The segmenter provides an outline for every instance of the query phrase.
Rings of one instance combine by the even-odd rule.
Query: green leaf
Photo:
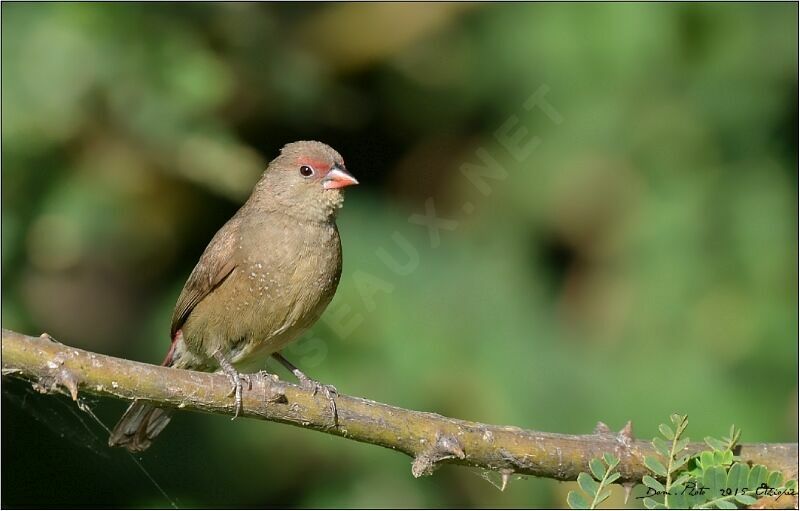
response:
[[[768,486],[773,488],[777,488],[781,486],[783,481],[783,474],[779,471],[770,472],[767,481]]]
[[[673,414],[671,420],[675,428],[676,436],[680,437],[686,428],[688,424],[688,416],[685,415]]]
[[[718,451],[722,451],[728,448],[727,447],[726,443],[718,439],[708,436],[704,438],[705,443],[713,450]]]
[[[689,503],[688,497],[686,495],[682,495],[679,493],[669,497],[669,505],[670,509],[688,509],[692,506]]]
[[[664,509],[666,508],[663,504],[658,502],[651,498],[645,498],[643,502],[644,506],[648,509]]]
[[[606,468],[602,462],[599,459],[595,458],[590,461],[589,466],[592,473],[597,480],[602,480],[605,474]]]
[[[728,448],[732,450],[738,443],[741,436],[741,429],[735,427],[735,425],[731,425],[728,439],[729,443]]]
[[[744,505],[751,505],[758,501],[757,500],[757,499],[749,495],[742,494],[734,496],[736,497],[733,498],[740,503]]]
[[[684,486],[686,482],[690,480],[692,476],[691,475],[687,473],[683,473],[672,483],[673,487],[680,486]]]
[[[731,500],[718,500],[713,503],[720,509],[737,509],[736,505],[731,502],[729,501]]]
[[[678,440],[675,445],[675,453],[677,454],[681,452],[687,447],[689,443],[689,439],[688,438],[685,438]]]
[[[725,450],[727,451],[714,451],[712,456],[713,460],[713,466],[721,466],[729,464],[732,462],[732,452]]]
[[[699,458],[701,469],[705,470],[715,465],[714,458],[714,453],[711,451],[704,451],[700,453],[700,458]]]
[[[765,482],[768,474],[767,468],[762,465],[756,465],[752,467],[748,476],[748,482],[747,487],[751,489],[757,488],[761,483]]]
[[[612,469],[618,465],[620,461],[620,459],[609,453],[604,453],[603,456],[604,460],[608,466]]]
[[[611,494],[611,490],[607,489],[603,491],[602,491],[598,497],[597,496],[596,504],[599,504],[608,499]]]
[[[659,426],[659,430],[660,432],[665,438],[669,440],[673,440],[675,436],[674,432],[668,425],[664,424],[660,424]]]
[[[720,467],[712,467],[704,472],[703,484],[709,488],[710,495],[720,496],[720,489],[724,488],[727,480],[725,471]]]
[[[691,455],[687,454],[677,458],[675,462],[673,464],[673,471],[681,467],[688,462],[691,457]]]
[[[575,490],[569,492],[567,498],[567,502],[571,509],[589,509],[589,505],[583,496]]]
[[[655,437],[652,442],[653,446],[658,453],[667,458],[670,454],[670,447],[667,442],[663,438],[659,437]]]
[[[615,472],[611,474],[610,474],[608,478],[606,480],[606,484],[609,485],[613,483],[618,479],[620,478],[620,473],[616,472]]]
[[[582,472],[578,475],[577,481],[582,490],[588,494],[593,497],[598,493],[599,487],[599,483],[594,480],[588,473]]]
[[[690,491],[687,491],[682,495],[684,499],[685,503],[684,509],[687,508],[695,508],[704,502],[706,502],[710,496],[706,490],[705,495],[698,495],[699,492],[695,490],[695,495],[690,495]],[[698,486],[701,484],[700,480],[695,480],[696,485]]]
[[[727,480],[726,487],[736,491],[737,489],[741,490],[747,487],[747,483],[749,472],[749,467],[741,463],[734,463],[729,470]]]
[[[698,479],[702,479],[703,470],[699,467],[694,467],[696,468],[687,471],[686,473],[692,477]]]
[[[665,486],[660,482],[654,478],[648,475],[644,475],[642,479],[642,483],[649,488],[659,491],[665,491]]]
[[[656,474],[664,477],[668,476],[666,467],[657,459],[651,456],[645,456],[644,463],[646,467]]]

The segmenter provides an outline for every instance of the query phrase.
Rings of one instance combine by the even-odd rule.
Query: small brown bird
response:
[[[222,370],[232,380],[237,416],[242,406],[242,380],[249,378],[236,370],[272,355],[292,372],[305,387],[325,392],[330,399],[331,387],[321,385],[307,377],[280,355],[279,351],[310,327],[320,316],[333,297],[341,275],[341,244],[334,218],[343,201],[342,188],[358,183],[346,170],[341,156],[329,146],[315,141],[301,141],[287,144],[269,165],[246,202],[232,218],[216,233],[189,277],[178,299],[171,325],[171,346],[162,365],[171,367],[205,371]],[[170,411],[134,401],[114,428],[109,440],[109,446],[120,446],[132,451],[144,451],[170,421]]]

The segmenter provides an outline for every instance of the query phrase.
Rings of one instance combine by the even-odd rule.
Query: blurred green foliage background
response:
[[[70,345],[157,364],[168,347],[169,318],[178,292],[209,239],[242,203],[262,169],[285,142],[318,138],[336,147],[363,185],[349,190],[339,221],[346,263],[338,295],[314,331],[285,353],[306,372],[342,391],[392,404],[485,422],[567,433],[588,433],[599,419],[617,428],[632,419],[637,436],[651,437],[672,411],[690,415],[689,437],[724,434],[732,422],[743,428],[743,441],[797,441],[797,4],[780,4],[212,4],[3,3],[2,16],[2,326],[33,334],[45,331]],[[409,459],[389,451],[283,425],[185,413],[178,416],[140,461],[170,498],[183,507],[561,507],[572,484],[530,479],[513,481],[503,494],[470,469],[445,466],[428,479],[412,479]],[[125,453],[105,447],[106,432],[68,402],[5,381],[2,420],[2,504],[7,507],[165,507],[171,505]],[[483,195],[458,169],[477,162],[482,147],[509,172]],[[518,162],[493,135],[511,117],[541,144]],[[438,242],[409,216],[424,213],[426,202],[451,223]],[[105,425],[112,425],[125,406],[120,401],[87,401]],[[562,122],[522,105],[534,92],[543,90]],[[407,266],[398,274],[387,256]],[[608,503],[623,505],[620,491]]]

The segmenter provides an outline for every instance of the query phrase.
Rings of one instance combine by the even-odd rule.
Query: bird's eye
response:
[[[304,177],[310,177],[314,175],[314,170],[310,166],[304,165],[300,167],[300,174]]]

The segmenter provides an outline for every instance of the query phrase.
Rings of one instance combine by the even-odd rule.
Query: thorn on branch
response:
[[[601,421],[598,421],[593,431],[594,435],[609,436],[615,439],[620,446],[614,449],[617,455],[621,457],[627,454],[630,454],[631,449],[634,444],[634,441],[632,421],[629,420],[617,433],[612,432],[608,425]],[[625,492],[630,493],[629,487]]]
[[[612,433],[611,430],[608,425],[601,421],[598,421],[593,431],[594,434],[603,435],[607,435]]]
[[[47,376],[40,376],[37,380],[32,382],[32,386],[37,392],[44,393],[52,393],[57,392],[60,386],[67,390],[73,401],[78,401],[78,392],[79,378],[64,366],[67,356],[65,353],[60,353],[52,359],[46,362]],[[53,340],[49,334],[43,333],[40,337]]]
[[[416,478],[424,476],[431,475],[435,469],[437,463],[446,459],[450,459],[454,458],[465,459],[466,455],[460,441],[454,436],[445,434],[437,433],[436,440],[434,444],[415,457],[412,466],[412,475]]]
[[[457,438],[451,435],[437,435],[436,447],[440,454],[442,459],[456,457],[460,459],[465,459],[466,455],[460,442]]]
[[[636,484],[636,482],[625,482],[627,483],[622,483],[622,484],[624,491],[624,504],[627,504],[628,501],[632,490],[633,488]]]
[[[500,490],[501,492],[505,490],[510,480],[510,478],[514,472],[512,469],[505,468],[500,470],[499,472],[501,476],[501,483]]]
[[[632,425],[632,421],[629,420],[625,425],[619,432],[617,436],[618,441],[627,447],[630,447],[634,440]]]
[[[63,367],[59,373],[59,377],[56,383],[60,384],[68,390],[73,401],[78,401],[78,382],[76,377],[69,371]]]

